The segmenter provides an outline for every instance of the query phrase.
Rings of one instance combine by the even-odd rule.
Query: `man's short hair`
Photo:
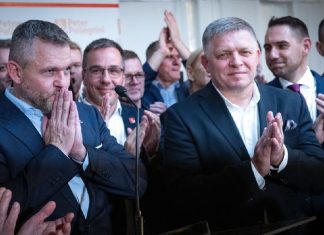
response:
[[[101,38],[93,41],[85,48],[83,58],[83,68],[85,69],[87,65],[87,57],[90,52],[97,49],[110,48],[116,48],[120,53],[123,58],[124,52],[124,51],[120,45],[116,42],[110,39],[105,38]]]
[[[0,49],[10,49],[11,43],[11,39],[0,39]]]
[[[130,50],[124,50],[124,54],[123,59],[124,61],[130,59],[138,59],[140,62],[141,64],[141,61],[139,57],[134,51]]]
[[[29,20],[18,25],[15,29],[12,36],[9,56],[9,60],[16,61],[20,66],[25,67],[31,58],[33,54],[33,45],[35,40],[39,40],[50,43],[58,45],[68,45],[70,40],[68,36],[60,27],[53,23],[45,21],[39,20]]]
[[[268,24],[268,28],[275,26],[281,25],[285,25],[289,26],[291,30],[292,30],[302,39],[309,36],[308,30],[306,24],[301,20],[295,17],[290,16],[286,16],[278,18],[277,18],[273,16],[269,21]]]
[[[245,21],[239,18],[233,17],[224,17],[226,18],[221,18],[214,21],[208,25],[203,34],[202,41],[204,52],[206,55],[208,52],[208,46],[210,42],[211,41],[216,37],[220,37],[230,32],[244,30],[248,31],[255,39],[256,44],[258,42],[257,38],[252,26]]]
[[[70,40],[69,43],[70,49],[75,50],[80,50],[78,51],[82,52],[81,47],[75,42]]]
[[[155,41],[153,42],[147,47],[146,52],[146,61],[150,59],[155,51],[157,51],[159,47],[159,41]]]
[[[323,18],[320,23],[318,29],[318,39],[319,41],[324,43],[324,18]]]

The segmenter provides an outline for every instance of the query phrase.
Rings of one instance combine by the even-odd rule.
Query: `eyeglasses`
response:
[[[93,66],[85,70],[85,71],[89,71],[90,75],[95,78],[100,78],[104,76],[104,72],[107,70],[109,77],[113,79],[120,78],[124,71],[124,69],[117,66],[112,66],[105,68],[98,66]]]
[[[133,78],[136,78],[136,80],[143,80],[145,77],[145,73],[143,72],[136,72],[138,73],[130,74],[125,74],[125,78],[126,82],[128,82],[132,81]]]

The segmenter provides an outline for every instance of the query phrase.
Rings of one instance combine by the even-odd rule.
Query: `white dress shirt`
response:
[[[122,109],[121,104],[119,100],[117,100],[117,104],[114,112],[112,115],[109,120],[105,120],[107,126],[110,131],[110,134],[115,137],[117,141],[120,145],[124,146],[127,136],[126,137],[125,126],[122,117]]]
[[[251,159],[253,156],[255,147],[260,135],[260,123],[259,116],[258,103],[260,100],[260,94],[257,86],[254,81],[253,95],[247,107],[243,108],[235,104],[230,101],[218,90],[216,86],[214,86],[223,99],[234,121]],[[251,161],[251,166],[257,183],[260,189],[264,188],[265,184],[265,180],[255,167]],[[284,158],[279,167],[278,172],[283,170],[287,164],[288,160],[288,153],[286,148],[284,145],[285,153]]]
[[[302,94],[306,101],[310,115],[314,123],[317,115],[316,102],[316,95],[317,97],[316,88],[316,81],[314,77],[311,72],[310,68],[308,66],[306,70],[306,71],[302,77],[298,80],[297,84],[300,84],[300,93]],[[288,89],[288,86],[294,84],[282,78],[278,78],[281,84],[284,89]]]

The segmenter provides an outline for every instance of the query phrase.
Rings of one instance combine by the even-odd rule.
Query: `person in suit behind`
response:
[[[201,63],[201,57],[203,54],[203,48],[199,48],[197,49],[191,53],[186,62],[186,71],[187,71],[189,86],[188,84],[189,89],[189,93],[191,94],[196,91],[201,89],[202,88],[210,81],[210,75],[207,73],[205,69]]]
[[[73,95],[73,99],[76,101],[80,101],[82,98],[82,51],[80,47],[76,42],[70,41],[69,43],[71,50],[71,57],[70,76],[71,82],[70,87],[71,92],[72,90]]]
[[[143,65],[143,69],[145,73],[145,88],[144,95],[142,99],[142,105],[144,109],[147,109],[159,115],[163,113],[170,106],[175,103],[185,99],[189,94],[189,90],[187,84],[182,81],[180,67],[181,67],[180,58],[184,61],[189,57],[190,52],[181,39],[178,27],[175,19],[172,13],[168,11],[164,11],[164,19],[167,25],[167,27],[162,28],[159,36],[159,40],[152,42],[148,47],[146,51],[146,61]]]
[[[141,100],[144,94],[144,86],[145,74],[143,70],[141,61],[137,54],[133,51],[129,50],[124,50],[124,56],[123,56],[125,67],[125,87],[131,100],[136,104],[138,108],[142,108],[141,101]],[[127,99],[123,98],[122,99],[123,102],[127,103],[131,102]]]
[[[313,127],[315,131],[318,140],[324,147],[324,78],[314,71],[309,68],[308,63],[308,57],[311,47],[311,41],[306,24],[298,18],[287,16],[277,18],[274,17],[269,20],[268,27],[265,37],[265,45],[264,43],[266,61],[269,68],[275,76],[275,77],[268,85],[299,93],[305,98],[311,117],[314,123]],[[310,198],[306,200],[309,208],[310,214],[315,214],[318,218],[316,222],[309,225],[315,226],[317,222],[320,228],[324,221],[324,194],[320,197]]]
[[[164,170],[172,212],[171,218],[174,228],[204,220],[208,221],[212,232],[303,217],[304,213],[299,204],[299,192],[308,191],[320,193],[324,190],[324,155],[312,129],[312,123],[305,102],[300,95],[288,92],[262,84],[257,84],[254,80],[257,65],[260,59],[260,54],[254,29],[242,19],[231,17],[216,20],[209,24],[203,34],[204,55],[201,62],[211,75],[211,82],[204,88],[193,94],[184,101],[174,105],[166,111],[164,120],[165,140]]]
[[[116,228],[112,215],[115,207],[115,200],[119,198],[135,198],[136,194],[135,186],[135,160],[134,156],[125,151],[110,134],[98,110],[91,106],[73,102],[72,92],[67,90],[70,83],[70,74],[69,67],[71,62],[69,41],[69,37],[63,30],[53,23],[39,20],[29,20],[17,26],[13,32],[8,65],[9,74],[13,81],[13,88],[7,88],[4,94],[0,98],[0,134],[0,184],[13,192],[13,200],[20,203],[22,211],[21,216],[17,219],[19,224],[23,223],[49,201],[56,201],[56,209],[48,220],[54,220],[63,216],[71,211],[75,216],[72,222],[72,234],[113,234]],[[146,188],[146,170],[140,160],[139,165],[139,195],[143,194]]]
[[[109,129],[119,144],[123,145],[129,152],[135,154],[135,132],[136,109],[129,105],[121,104],[118,95],[114,90],[117,85],[124,85],[125,81],[124,71],[123,50],[117,43],[109,39],[102,38],[95,40],[87,46],[84,51],[83,66],[83,78],[85,89],[87,95],[83,102],[93,105],[99,109]],[[147,153],[152,155],[157,152],[160,133],[160,124],[159,117],[148,111],[141,110],[141,115],[139,146],[143,145]]]
[[[322,19],[318,27],[318,41],[316,43],[316,47],[319,54],[324,57],[324,19]],[[321,75],[324,76],[324,73]]]
[[[311,45],[311,40],[309,36],[307,27],[304,22],[297,18],[289,16],[277,18],[274,17],[270,19],[265,37],[265,42],[264,46],[266,62],[269,68],[276,77],[270,82],[267,84],[280,88],[286,89],[290,91],[296,91],[303,95],[306,101],[311,117],[314,122],[320,113],[317,109],[317,105],[323,106],[317,102],[321,100],[324,101],[324,78],[314,71],[309,69],[308,62],[308,54],[310,53]],[[323,125],[322,127],[316,128],[317,136],[321,136],[323,131]],[[321,143],[324,143],[324,138],[318,138]],[[323,119],[323,112],[319,118]]]
[[[92,105],[98,108],[105,121],[107,126],[119,144],[123,145],[127,151],[135,155],[136,137],[136,124],[137,112],[136,108],[128,104],[120,102],[118,95],[114,90],[117,85],[123,85],[128,84],[130,80],[138,82],[144,82],[144,77],[141,78],[142,74],[138,77],[129,76],[129,66],[126,74],[124,74],[125,64],[130,65],[124,62],[124,52],[120,45],[110,39],[102,38],[93,41],[84,49],[83,68],[83,78],[85,89],[87,95],[84,100],[85,103]],[[146,110],[140,110],[140,115],[139,146],[142,146],[141,151],[141,156],[147,164],[150,160],[150,156],[154,156],[159,149],[160,131],[160,121],[158,116]],[[121,218],[126,217],[127,225],[127,231],[133,230],[132,221],[134,217],[132,211],[132,203],[126,200],[126,215],[120,215]],[[128,93],[131,98],[141,99],[132,90]],[[138,70],[135,74],[139,74]]]
[[[12,85],[12,81],[8,75],[7,66],[9,55],[11,40],[9,39],[0,39],[0,92],[4,92],[4,91],[6,87],[10,87]]]

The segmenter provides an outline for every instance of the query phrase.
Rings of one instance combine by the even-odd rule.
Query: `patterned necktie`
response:
[[[288,88],[294,92],[295,92],[300,94],[300,86],[302,85],[298,84],[294,84],[290,85],[286,88]]]

